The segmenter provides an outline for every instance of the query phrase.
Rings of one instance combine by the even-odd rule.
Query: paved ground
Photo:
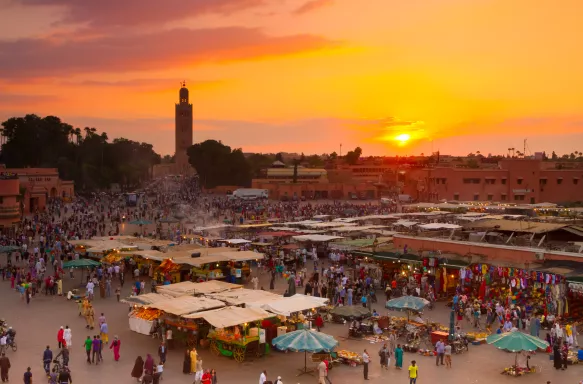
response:
[[[155,357],[157,342],[151,338],[129,331],[127,323],[127,306],[116,302],[114,298],[94,300],[96,316],[103,311],[108,320],[111,335],[119,335],[122,342],[120,362],[114,362],[111,350],[104,352],[105,363],[96,366],[85,363],[82,340],[95,333],[84,330],[84,318],[78,317],[77,305],[61,297],[38,295],[28,305],[21,301],[18,294],[10,290],[10,282],[0,282],[0,290],[5,293],[0,296],[1,315],[17,330],[18,352],[7,352],[13,366],[10,371],[11,382],[22,383],[22,375],[28,365],[32,367],[35,384],[45,382],[41,360],[42,353],[47,344],[56,349],[56,337],[59,326],[69,325],[73,332],[73,343],[71,357],[72,376],[76,383],[90,384],[108,381],[112,383],[132,383],[130,373],[137,355],[144,355],[149,352]],[[447,370],[443,367],[436,367],[434,359],[405,353],[404,367],[409,365],[410,360],[416,359],[420,366],[420,377],[417,383],[477,384],[482,383],[515,383],[519,381],[531,383],[546,383],[548,379],[554,384],[578,383],[583,377],[583,365],[571,367],[566,371],[554,371],[547,355],[539,354],[532,359],[532,364],[542,367],[540,373],[517,379],[500,375],[501,368],[512,364],[515,356],[486,345],[471,348],[468,353],[453,356],[453,369]],[[239,364],[230,358],[212,356],[208,350],[202,350],[203,367],[217,369],[220,383],[256,384],[261,370],[267,369],[270,380],[281,374],[284,384],[317,383],[317,379],[311,376],[296,377],[296,369],[303,366],[305,356],[300,353],[276,353],[260,359]],[[359,340],[346,340],[342,338],[340,348],[361,352],[366,347],[373,357],[369,383],[408,383],[407,372],[394,370],[380,371],[377,352],[381,345]],[[182,374],[182,350],[173,350],[168,356],[163,383],[193,383],[193,377]],[[333,383],[363,383],[362,368],[342,366],[334,369],[330,376]],[[346,325],[327,324],[323,331],[338,337],[346,337],[349,330]],[[448,320],[448,310],[441,304],[434,311],[428,312],[428,316],[444,323]],[[78,283],[79,276],[74,280],[66,281],[65,290]],[[280,279],[275,287],[281,292],[285,286]],[[126,284],[123,294],[128,294],[131,285]],[[386,313],[379,304],[376,308],[380,313]],[[261,285],[268,286],[263,280]]]

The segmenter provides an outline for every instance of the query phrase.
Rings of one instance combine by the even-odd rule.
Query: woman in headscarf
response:
[[[117,361],[119,361],[120,355],[119,350],[120,352],[120,347],[121,343],[118,337],[119,336],[115,336],[113,341],[110,347],[110,349],[113,349],[114,356],[114,360]]]
[[[559,345],[555,345],[557,344],[553,345],[553,365],[556,370],[557,368],[557,370],[562,368],[561,353]]]
[[[190,353],[189,349],[186,349],[184,357],[183,366],[183,373],[186,374],[190,374],[191,370],[191,364]]]
[[[144,364],[144,368],[145,372],[150,374],[151,375],[153,374],[154,370],[154,360],[150,354],[148,353]]]
[[[138,356],[136,360],[133,368],[131,373],[131,377],[133,377],[137,379],[138,382],[142,376],[143,372],[144,362],[141,356]]]

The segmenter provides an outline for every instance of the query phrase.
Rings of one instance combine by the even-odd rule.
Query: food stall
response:
[[[282,334],[304,328],[305,321],[311,321],[316,312],[316,308],[325,307],[329,299],[298,294],[291,297],[283,297],[279,300],[271,301],[262,305],[261,308],[277,315],[283,326],[285,325],[286,329],[281,328],[278,332],[278,337]],[[309,311],[306,317],[302,312],[306,311]]]
[[[155,320],[159,319],[163,313],[161,310],[145,307],[139,306],[141,307],[137,307],[128,314],[129,324],[129,329],[140,334],[149,335],[152,333],[154,325]]]
[[[232,357],[238,362],[243,362],[247,356],[261,357],[266,349],[265,331],[259,328],[259,322],[264,319],[271,317],[271,314],[261,309],[256,308],[226,307],[217,310],[207,311],[183,316],[187,319],[203,319],[213,327],[208,334],[207,338],[210,342],[211,352],[217,356],[221,355],[225,356]]]

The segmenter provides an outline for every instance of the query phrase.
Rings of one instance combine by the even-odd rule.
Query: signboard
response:
[[[236,269],[235,272],[236,278],[241,278],[242,274],[242,270],[240,269]]]
[[[260,328],[259,331],[259,343],[262,344],[266,343],[266,334],[265,329]]]
[[[0,172],[0,180],[4,180],[17,179],[18,177],[17,173],[5,171],[7,172]]]

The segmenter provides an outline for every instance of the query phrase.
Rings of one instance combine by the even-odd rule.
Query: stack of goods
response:
[[[370,335],[372,336],[367,336],[363,338],[371,343],[377,343],[384,342],[388,341],[389,338],[387,336],[381,335]]]
[[[423,356],[432,356],[432,357],[437,355],[437,352],[430,350],[419,349],[417,353]]]
[[[524,374],[530,373],[534,373],[536,368],[532,367],[531,366],[530,370],[526,368],[522,368],[514,366],[508,368],[506,368],[500,373],[507,375],[516,377],[526,375]]]
[[[338,357],[342,359],[345,363],[355,366],[363,363],[361,355],[357,353],[345,350],[341,350],[337,352]]]
[[[139,307],[135,309],[130,313],[131,318],[132,317],[139,318],[144,320],[151,321],[157,319],[162,316],[163,312],[163,311],[155,309],[142,307]]]
[[[466,335],[469,341],[480,341],[480,342],[486,339],[489,334],[484,332],[478,332],[480,333],[474,332],[468,332]]]
[[[578,364],[579,362],[578,353],[574,351],[569,351],[568,353],[567,360],[568,364],[572,365],[574,364]]]

